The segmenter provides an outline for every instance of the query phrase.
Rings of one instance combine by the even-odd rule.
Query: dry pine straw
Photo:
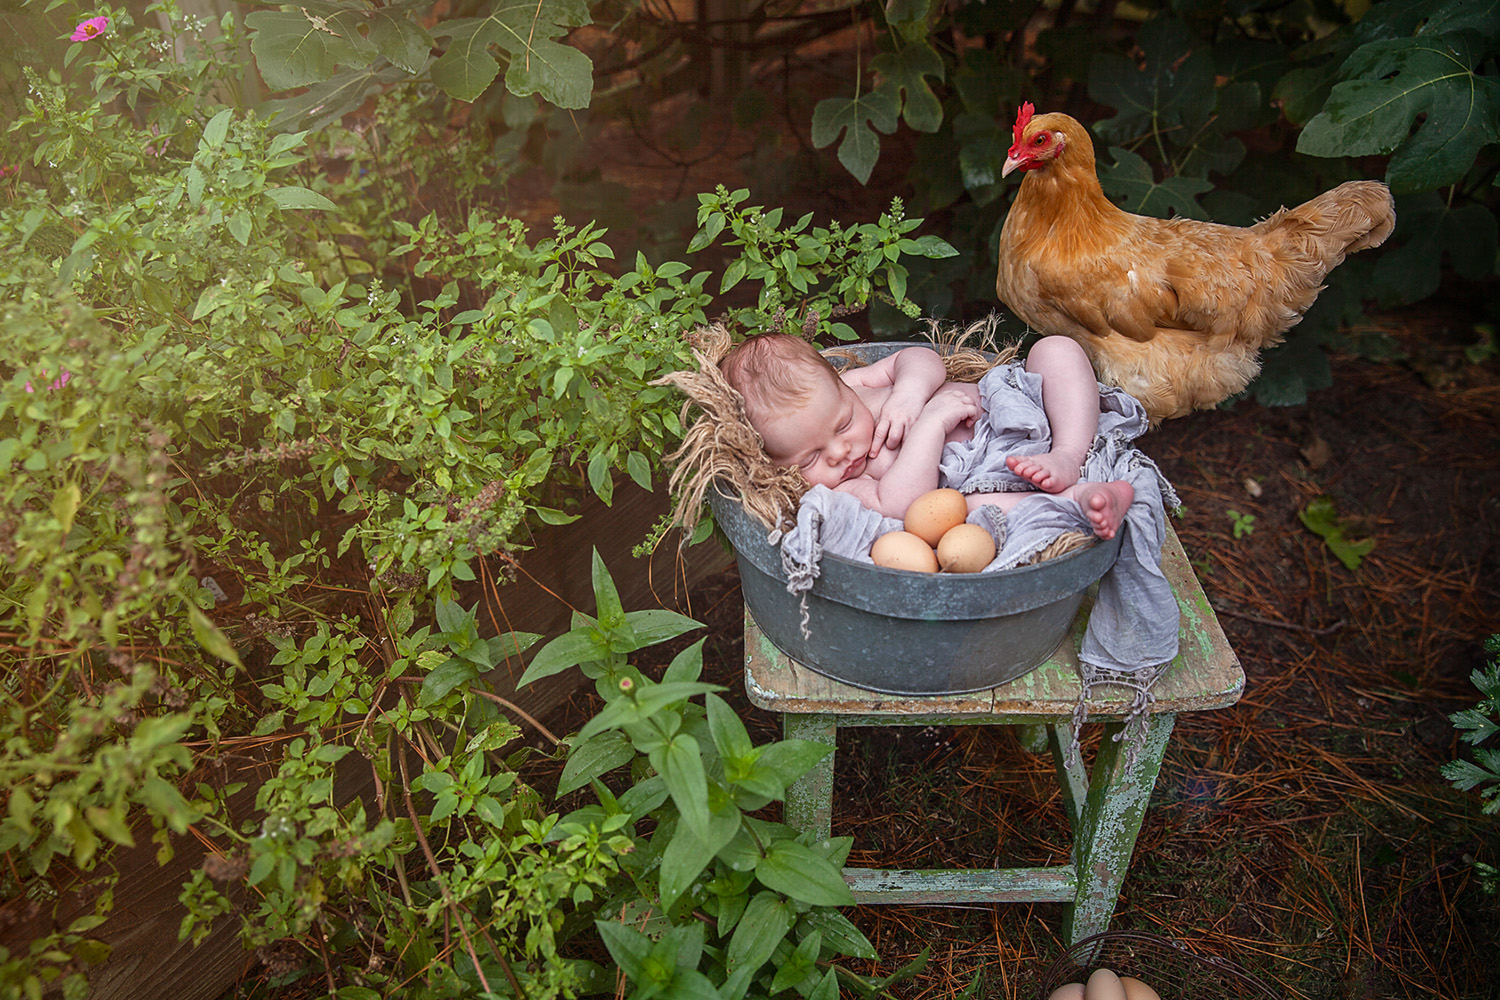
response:
[[[1445,714],[1475,700],[1467,681],[1483,636],[1496,629],[1495,505],[1500,489],[1500,393],[1494,365],[1460,367],[1456,384],[1432,390],[1408,368],[1343,359],[1335,364],[1335,386],[1302,407],[1274,410],[1247,405],[1172,421],[1142,442],[1182,493],[1187,514],[1174,525],[1248,674],[1246,694],[1235,708],[1180,717],[1112,927],[1158,932],[1249,967],[1288,998],[1493,998],[1500,905],[1476,891],[1468,856],[1500,864],[1493,820],[1478,818],[1474,797],[1451,790],[1436,769],[1457,751]],[[1002,729],[845,730],[837,760],[835,833],[855,837],[851,863],[889,867],[942,867],[1065,863],[1069,839],[1049,759],[1023,751]],[[1060,904],[857,908],[847,911],[877,947],[879,963],[846,962],[853,971],[885,976],[928,947],[927,969],[892,992],[910,1000],[954,996],[981,973],[981,997],[1032,999],[1044,972],[1062,951]],[[695,614],[710,625],[705,678],[722,684],[759,741],[775,738],[779,720],[742,699],[739,591],[732,570],[699,589]],[[1357,572],[1348,572],[1297,519],[1296,511],[1324,492],[1334,496],[1355,537],[1374,535],[1377,546]],[[1256,515],[1252,535],[1233,538],[1230,509]],[[1332,457],[1309,464],[1310,441],[1332,438]]]

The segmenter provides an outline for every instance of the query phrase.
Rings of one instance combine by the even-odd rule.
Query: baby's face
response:
[[[873,437],[874,419],[868,408],[848,386],[830,374],[802,406],[778,413],[762,421],[758,427],[770,456],[777,465],[796,468],[810,484],[831,487],[864,474]]]

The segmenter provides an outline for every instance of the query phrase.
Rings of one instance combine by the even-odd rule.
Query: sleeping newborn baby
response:
[[[808,341],[787,334],[760,334],[734,347],[719,364],[726,378],[745,400],[747,415],[776,465],[797,469],[808,483],[854,495],[865,507],[900,520],[914,499],[938,487],[945,445],[970,441],[985,412],[980,385],[947,381],[943,360],[933,349],[913,346],[840,374]],[[1133,487],[1126,481],[1080,482],[1081,469],[1099,427],[1099,387],[1083,350],[1068,337],[1050,336],[1039,340],[1027,354],[1025,369],[1041,378],[1042,408],[1050,429],[1050,445],[1035,454],[1007,454],[1003,464],[1017,477],[1008,490],[967,493],[969,511],[991,504],[1007,511],[1042,492],[1077,501],[1095,534],[1104,539],[1113,538],[1134,498]]]

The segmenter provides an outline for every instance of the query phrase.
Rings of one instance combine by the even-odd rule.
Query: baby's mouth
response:
[[[862,456],[853,461],[846,467],[843,478],[846,480],[856,477],[862,473],[866,464],[866,458]]]

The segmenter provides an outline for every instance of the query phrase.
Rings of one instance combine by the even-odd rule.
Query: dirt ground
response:
[[[1271,409],[1247,403],[1170,422],[1141,441],[1175,485],[1185,505],[1175,527],[1248,678],[1237,706],[1180,718],[1112,927],[1175,938],[1197,953],[1236,961],[1280,997],[1361,999],[1415,997],[1473,1000],[1498,997],[1500,898],[1481,891],[1472,861],[1500,864],[1500,824],[1479,814],[1477,796],[1451,790],[1437,768],[1460,751],[1446,714],[1478,700],[1468,673],[1483,661],[1482,638],[1499,629],[1500,373],[1493,360],[1475,366],[1462,353],[1476,342],[1471,304],[1449,302],[1374,319],[1405,351],[1406,360],[1378,363],[1347,355],[1334,360],[1334,385],[1301,406]],[[853,864],[913,868],[1057,863],[1066,859],[1068,833],[1049,759],[1024,752],[1001,728],[843,730],[837,759],[835,833],[854,836]],[[951,997],[977,981],[976,997],[1033,998],[1059,954],[1060,904],[858,908],[850,912],[882,956],[859,971],[886,976],[926,948],[927,967],[895,991],[901,997]],[[741,607],[737,573],[732,569],[704,583],[693,595],[693,612],[709,626],[706,679],[727,685],[758,738],[776,738],[779,721],[743,701]],[[1353,572],[1297,516],[1319,495],[1333,498],[1350,540],[1374,539],[1374,547]],[[1180,962],[1158,972],[1162,997],[1187,971]]]

